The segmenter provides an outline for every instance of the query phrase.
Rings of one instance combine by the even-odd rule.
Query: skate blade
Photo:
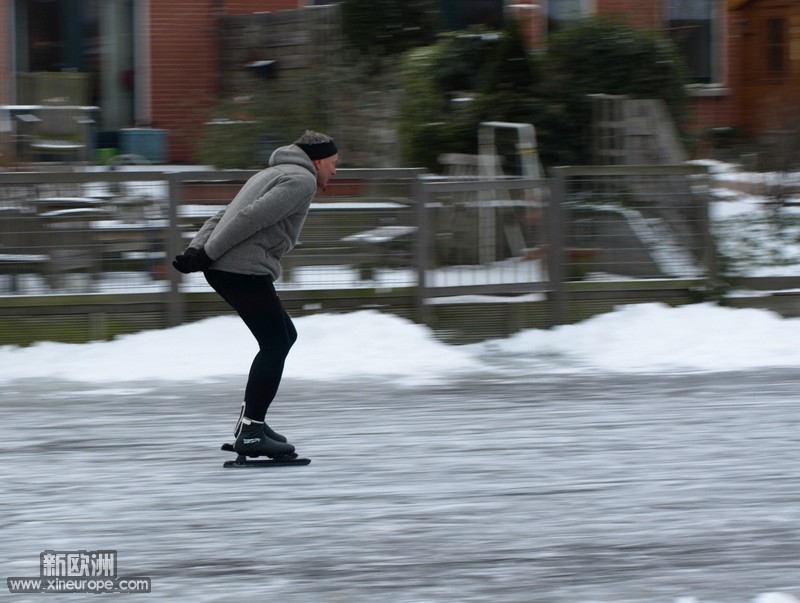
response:
[[[306,465],[310,464],[311,460],[307,458],[298,458],[268,459],[257,458],[255,459],[239,456],[236,460],[226,461],[222,464],[224,468],[242,468],[265,467],[293,466],[298,465]]]
[[[292,457],[288,456],[276,459],[266,458],[253,458],[238,454],[236,460],[224,462],[223,467],[226,468],[252,467],[272,467],[283,466],[306,465],[310,464],[311,460],[307,458],[299,458],[295,453]],[[227,443],[220,446],[223,451],[235,452],[232,444]]]

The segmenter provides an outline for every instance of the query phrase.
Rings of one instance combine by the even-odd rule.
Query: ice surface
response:
[[[41,551],[117,549],[119,574],[152,577],[152,594],[136,596],[152,601],[211,603],[248,600],[349,603],[531,603],[672,603],[683,596],[697,603],[751,603],[788,603],[799,594],[798,428],[796,370],[653,375],[549,374],[536,371],[510,378],[477,371],[454,382],[398,387],[382,379],[309,381],[295,378],[286,381],[269,419],[313,461],[307,468],[225,470],[219,444],[229,438],[238,409],[242,378],[219,378],[215,383],[138,381],[111,386],[37,379],[0,386],[0,527],[0,557],[6,576],[37,576]],[[9,596],[8,601],[40,601],[43,595]],[[47,595],[47,601],[87,600],[78,596]]]

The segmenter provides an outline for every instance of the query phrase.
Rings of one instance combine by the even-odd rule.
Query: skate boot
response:
[[[288,441],[286,437],[274,431],[265,423],[263,422],[264,432],[267,437],[281,443],[287,443]],[[245,403],[243,402],[234,432],[234,437],[238,438],[242,426],[242,422],[244,415],[245,407]]]
[[[294,445],[277,441],[267,437],[264,431],[264,424],[259,422],[252,421],[243,416],[241,429],[233,445],[234,451],[240,455],[251,457],[266,456],[275,459],[292,458],[296,457]]]

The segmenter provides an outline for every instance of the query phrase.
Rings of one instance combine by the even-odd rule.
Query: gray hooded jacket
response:
[[[295,246],[316,191],[316,169],[306,153],[295,144],[276,149],[270,157],[269,167],[251,177],[225,209],[206,221],[190,243],[190,247],[203,248],[212,260],[211,269],[250,275],[271,275],[276,281],[281,275],[280,258]]]

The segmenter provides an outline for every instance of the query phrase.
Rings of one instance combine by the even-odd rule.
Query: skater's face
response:
[[[318,188],[324,191],[330,178],[336,173],[336,165],[338,161],[338,153],[324,159],[314,160],[314,164],[317,172],[317,184]]]

